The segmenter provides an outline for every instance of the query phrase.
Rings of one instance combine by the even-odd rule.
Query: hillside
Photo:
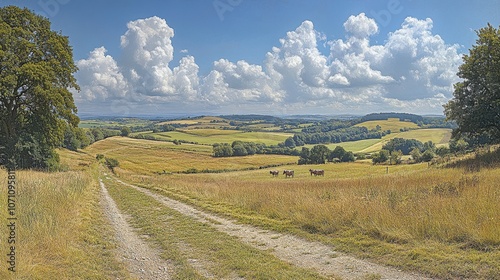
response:
[[[379,126],[381,130],[389,130],[394,133],[395,132],[399,132],[402,130],[417,129],[421,128],[415,123],[410,121],[402,121],[396,118],[389,118],[385,120],[377,120],[365,121],[361,123],[354,125],[360,127],[365,127],[371,130],[372,129],[376,129],[378,125]]]

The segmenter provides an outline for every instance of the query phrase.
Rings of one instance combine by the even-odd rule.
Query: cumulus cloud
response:
[[[243,60],[232,62],[226,59],[216,60],[207,75],[201,77],[194,57],[184,49],[177,52],[185,57],[174,63],[173,30],[164,19],[153,17],[129,22],[125,33],[121,38],[122,51],[117,60],[108,54],[104,47],[93,50],[88,57],[77,62],[79,69],[77,76],[81,91],[75,94],[77,102],[88,104],[98,101],[141,104],[154,104],[160,112],[165,107],[180,110],[194,108],[205,111],[220,108],[237,108],[238,112],[253,113],[259,108],[280,108],[281,112],[292,113],[363,113],[383,111],[403,111],[419,113],[441,113],[443,104],[451,97],[452,85],[458,80],[455,74],[461,61],[457,45],[447,45],[440,36],[432,33],[433,23],[431,19],[406,18],[400,28],[388,34],[383,44],[372,44],[370,37],[380,32],[374,20],[363,13],[349,17],[344,24],[345,38],[328,41],[325,35],[315,29],[313,22],[306,20],[279,40],[279,45],[272,48],[261,65],[251,64]],[[322,53],[317,46],[322,42],[329,47],[329,53]]]
[[[112,97],[124,97],[124,94],[128,92],[129,88],[129,85],[120,71],[115,60],[110,56],[106,54],[107,50],[103,47],[99,47],[91,52],[88,59],[84,59],[77,62],[77,66],[79,70],[76,77],[82,86],[81,91],[78,96],[82,100],[95,101],[93,100],[102,101]]]
[[[343,25],[346,31],[350,34],[355,37],[361,38],[365,38],[374,34],[378,33],[378,27],[374,19],[368,18],[363,12],[357,16],[351,15],[348,19]]]

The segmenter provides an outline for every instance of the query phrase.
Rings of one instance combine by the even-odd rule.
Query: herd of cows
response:
[[[319,176],[324,176],[324,170],[320,169],[309,169],[310,175]],[[289,177],[294,177],[294,170],[284,170],[283,173],[287,179]],[[271,170],[270,173],[273,177],[277,177],[278,176],[280,172],[277,170]]]

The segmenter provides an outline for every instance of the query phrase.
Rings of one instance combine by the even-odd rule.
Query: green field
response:
[[[79,124],[79,127],[84,128],[95,128],[99,127],[103,128],[110,127],[135,126],[145,126],[149,125],[153,123],[153,121],[148,120],[144,119],[132,118],[124,118],[122,119],[114,119],[108,120],[104,119],[104,120],[99,119],[93,120],[81,120]]]
[[[389,130],[392,132],[399,132],[401,128],[402,129],[419,129],[420,127],[416,124],[412,122],[406,121],[400,121],[399,119],[395,118],[390,118],[386,120],[367,121],[354,125],[357,126],[362,127],[366,127],[370,130],[374,129],[378,126],[380,126],[382,131]]]
[[[418,140],[424,143],[430,141],[431,141],[438,146],[447,146],[451,136],[451,129],[445,129],[438,128],[434,129],[419,129],[402,132],[388,134],[381,139],[368,139],[348,142],[325,144],[331,151],[337,146],[342,146],[345,150],[357,153],[369,153],[381,150],[383,145],[387,143],[390,140],[395,138],[414,139]],[[314,145],[305,145],[303,146],[311,149]],[[302,147],[298,147],[296,149],[301,149]]]
[[[182,129],[184,130],[179,130],[167,132],[153,133],[152,132],[146,133],[142,133],[144,136],[149,135],[161,140],[171,141],[178,140],[208,145],[211,145],[215,143],[231,143],[234,141],[239,141],[260,143],[268,145],[275,145],[284,141],[289,137],[293,136],[293,134],[276,132],[248,132],[237,130],[207,129]]]
[[[368,153],[369,152],[374,152],[382,149],[382,146],[390,140],[395,138],[414,139],[418,140],[424,143],[430,141],[431,141],[438,146],[447,146],[451,136],[451,129],[435,128],[437,129],[421,129],[413,130],[397,133],[392,133],[385,136],[377,142],[367,147],[357,151],[358,152]]]

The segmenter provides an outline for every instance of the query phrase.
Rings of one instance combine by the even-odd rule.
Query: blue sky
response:
[[[1,6],[9,5],[24,6],[49,18],[54,29],[69,37],[74,50],[75,60],[80,70],[76,75],[82,91],[73,92],[80,114],[119,115],[125,116],[142,115],[263,113],[268,114],[362,114],[374,112],[393,111],[426,114],[442,114],[442,105],[452,98],[452,85],[459,80],[455,75],[463,53],[467,53],[476,40],[475,31],[489,23],[500,26],[500,0],[476,1],[377,0],[369,1],[229,0],[105,1],[49,0],[27,1],[0,1]]]

